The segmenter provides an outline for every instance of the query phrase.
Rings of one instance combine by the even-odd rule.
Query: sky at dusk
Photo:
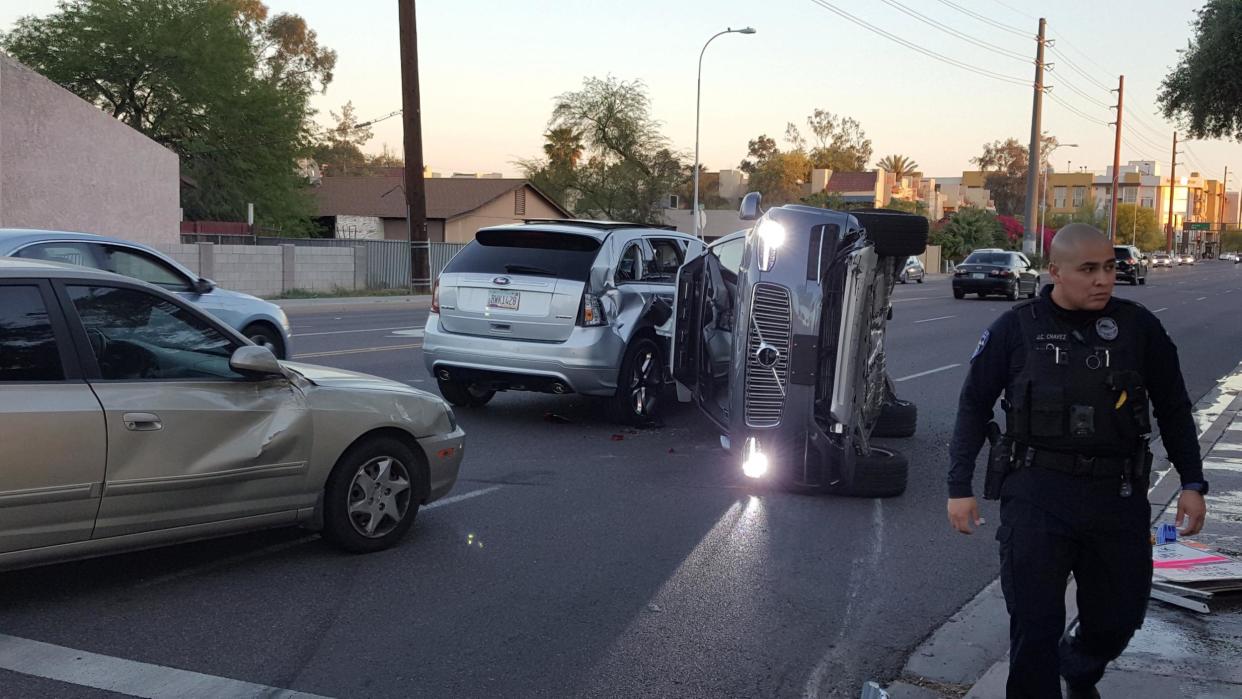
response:
[[[1073,109],[1046,98],[1043,129],[1078,148],[1061,148],[1052,158],[1056,170],[1085,166],[1101,172],[1112,160],[1111,94],[1092,81],[1114,88],[1119,73],[1126,76],[1127,119],[1145,140],[1124,132],[1122,159],[1156,159],[1167,174],[1173,128],[1156,113],[1155,100],[1160,82],[1187,41],[1197,2],[1182,0],[1045,0],[776,0],[766,3],[719,0],[618,2],[529,0],[523,2],[423,0],[418,6],[425,160],[436,172],[518,172],[516,161],[539,155],[555,96],[579,88],[585,75],[644,81],[654,114],[673,147],[693,157],[696,64],[705,40],[727,27],[754,26],[756,35],[722,35],[709,46],[702,64],[701,160],[708,169],[734,168],[745,155],[747,141],[763,133],[781,139],[788,121],[801,125],[816,107],[857,119],[873,143],[875,160],[894,152],[914,158],[929,176],[958,176],[985,142],[1011,137],[1029,141],[1035,33],[1039,16],[1045,17],[1057,51],[1046,58],[1056,65],[1046,79],[1055,95]],[[330,124],[328,112],[351,100],[361,120],[378,117],[401,108],[397,0],[266,0],[273,12],[299,12],[340,57],[334,81],[315,101],[321,123]],[[1242,167],[1242,145],[1227,141],[1191,142],[1180,165],[1217,179],[1226,165]],[[862,28],[829,10],[833,6],[916,46],[1010,80],[996,79],[946,64]],[[55,0],[4,0],[0,5],[0,32],[24,14],[43,15],[55,10]],[[401,120],[396,117],[376,125],[368,151],[401,150]],[[968,37],[953,36],[931,22]],[[969,16],[952,4],[991,21]]]

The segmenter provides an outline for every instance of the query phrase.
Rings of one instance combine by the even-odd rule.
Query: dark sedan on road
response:
[[[1147,258],[1134,245],[1117,245],[1114,249],[1116,263],[1115,276],[1118,282],[1127,281],[1132,285],[1146,285],[1149,268]]]
[[[955,269],[952,284],[954,298],[963,299],[967,293],[975,293],[981,298],[991,295],[1003,295],[1010,300],[1017,300],[1022,294],[1033,299],[1039,288],[1040,282],[1039,273],[1025,256],[1019,252],[996,249],[983,249],[974,251]]]

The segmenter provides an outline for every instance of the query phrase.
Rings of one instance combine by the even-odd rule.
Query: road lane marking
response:
[[[914,325],[915,324],[930,322],[947,319],[954,318],[957,316],[953,315],[947,315],[949,316],[944,316],[914,321]]]
[[[374,332],[404,330],[419,329],[413,326],[406,325],[402,326],[381,328],[370,328],[351,330],[343,330],[301,333],[293,334],[292,337],[302,337],[331,335]]]
[[[1202,301],[1207,299],[1207,297],[1205,295],[1204,297],[1200,297],[1195,300],[1197,301]]]
[[[908,301],[925,300],[933,299],[937,297],[913,297],[909,298],[893,299],[890,301],[893,303]]]
[[[422,348],[422,343],[409,344],[340,350],[298,354],[294,355],[294,359],[301,359],[342,355],[410,349]]]
[[[896,382],[901,382],[937,373],[961,366],[959,362],[934,369],[926,371],[895,379],[893,380]]]
[[[1153,311],[1153,313],[1159,313],[1163,311],[1167,310],[1167,307],[1163,307]]]
[[[446,505],[452,504],[476,497],[488,494],[502,488],[502,485],[497,485],[441,499],[424,506],[424,510]]]
[[[266,699],[328,699],[320,695],[300,692],[153,664],[128,660],[23,638],[0,634],[0,669],[91,688],[151,699],[177,698],[182,699],[214,699],[218,697],[262,697]]]

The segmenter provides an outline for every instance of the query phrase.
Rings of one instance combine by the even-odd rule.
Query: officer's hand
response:
[[[983,519],[979,516],[977,501],[973,496],[963,498],[949,498],[947,505],[948,515],[950,523],[957,531],[968,535],[973,533],[971,525],[978,526],[984,523]]]
[[[1179,496],[1175,522],[1181,527],[1184,517],[1188,518],[1184,528],[1178,530],[1180,536],[1191,536],[1200,532],[1204,526],[1207,510],[1203,494],[1193,490],[1182,490]]]

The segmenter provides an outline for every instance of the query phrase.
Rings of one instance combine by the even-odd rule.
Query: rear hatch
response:
[[[561,342],[568,339],[576,323],[586,285],[601,243],[591,235],[523,229],[484,229],[448,263],[438,280],[441,328],[444,332],[541,342]]]

